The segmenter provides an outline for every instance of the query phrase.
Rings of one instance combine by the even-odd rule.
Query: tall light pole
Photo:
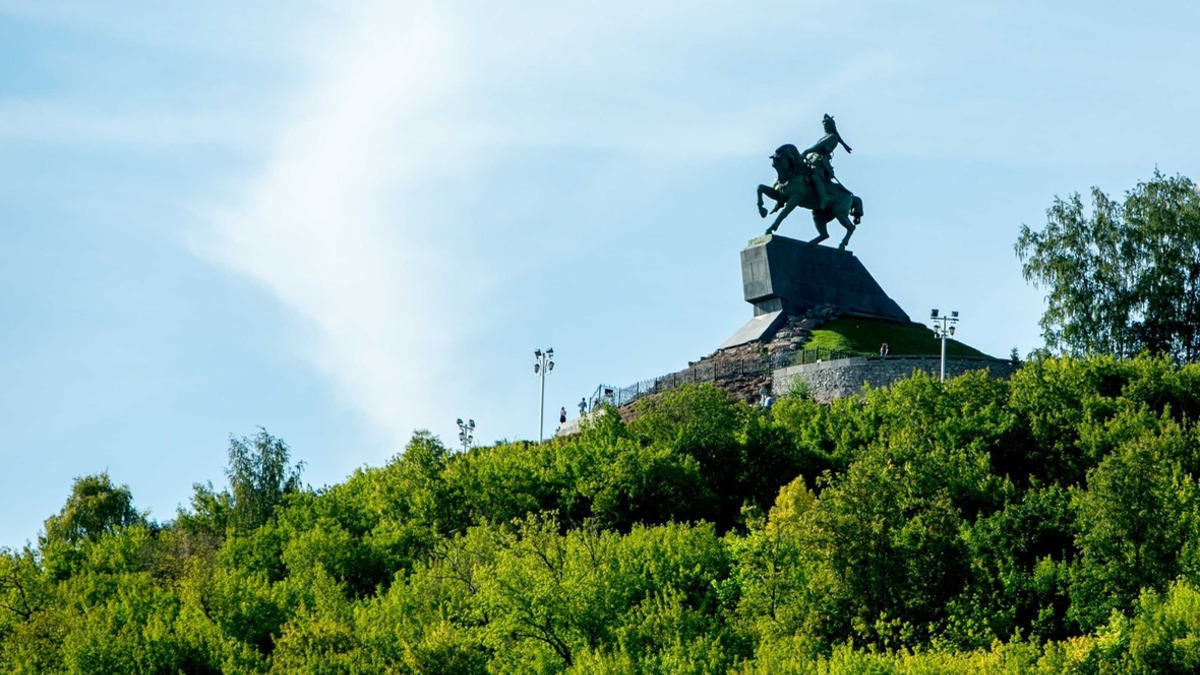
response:
[[[539,444],[543,442],[544,434],[544,408],[545,378],[548,373],[553,370],[554,366],[553,358],[554,354],[554,350],[551,347],[544,352],[540,349],[535,350],[535,360],[534,369],[535,375],[539,375],[540,383],[539,429]]]
[[[459,440],[463,447],[463,453],[468,452],[473,442],[473,433],[476,427],[475,421],[471,419],[465,424],[460,417],[456,421],[460,429]]]
[[[946,354],[946,341],[948,337],[955,335],[955,325],[959,320],[959,312],[956,310],[952,310],[949,316],[939,316],[939,310],[935,308],[931,312],[931,319],[934,323],[933,328],[935,334],[935,338],[941,340],[940,379],[941,383],[945,381]]]

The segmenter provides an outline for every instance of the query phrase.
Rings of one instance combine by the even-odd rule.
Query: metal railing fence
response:
[[[658,377],[646,379],[624,387],[605,385],[598,386],[590,401],[591,407],[604,404],[620,407],[627,405],[647,395],[659,393],[685,384],[709,382],[738,377],[768,375],[775,370],[794,365],[843,359],[862,355],[852,352],[819,348],[812,348],[803,350],[780,352],[770,356],[733,359],[711,359],[697,363],[686,369]]]

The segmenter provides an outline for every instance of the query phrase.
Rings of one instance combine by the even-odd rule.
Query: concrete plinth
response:
[[[782,311],[770,312],[772,313],[758,314],[717,349],[720,351],[756,341],[769,341],[776,331],[783,323],[785,319]]]
[[[821,305],[833,305],[844,315],[874,318],[909,323],[911,319],[883,290],[853,253],[770,234],[752,241],[741,253],[742,269],[745,299],[753,305],[755,317],[781,311],[784,315],[795,316]]]

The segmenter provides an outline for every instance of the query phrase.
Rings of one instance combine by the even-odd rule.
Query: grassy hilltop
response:
[[[1164,359],[1032,360],[1006,382],[973,373],[941,383],[922,374],[830,405],[786,397],[769,410],[749,407],[710,386],[688,386],[640,401],[641,415],[627,424],[610,410],[579,434],[539,444],[516,442],[456,452],[422,431],[386,466],[361,468],[341,484],[315,490],[303,485],[287,444],[265,432],[229,444],[228,489],[197,484],[191,504],[166,523],[151,521],[107,474],[80,478],[35,545],[0,554],[0,672],[27,673],[1101,673],[1190,673],[1200,671],[1200,377],[1200,365],[1177,366]]]
[[[901,324],[889,321],[854,317],[840,317],[824,324],[812,333],[812,337],[805,343],[804,348],[818,348],[860,353],[867,355],[878,355],[881,343],[889,343],[890,354],[894,356],[909,355],[940,355],[941,344],[930,328],[919,324]],[[954,339],[948,339],[946,346],[947,356],[988,358],[992,357]]]

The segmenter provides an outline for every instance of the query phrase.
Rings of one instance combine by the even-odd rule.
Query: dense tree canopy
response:
[[[1077,192],[1065,200],[1057,198],[1047,212],[1047,223],[1040,232],[1023,225],[1015,249],[1022,262],[1025,279],[1046,289],[1048,306],[1041,323],[1046,344],[1053,352],[1076,355],[1097,354],[1132,355],[1144,350],[1188,361],[1200,360],[1200,193],[1195,182],[1183,176],[1166,177],[1156,171],[1152,178],[1129,191],[1121,203],[1093,187],[1089,210]]]
[[[228,491],[204,484],[174,522],[150,523],[132,509],[132,496],[103,476],[80,479],[38,546],[0,552],[0,672],[106,673],[761,673],[1198,672],[1200,659],[1200,364],[1179,365],[1164,357],[1030,360],[1007,382],[974,373],[942,383],[922,375],[825,406],[804,398],[783,398],[769,410],[749,407],[708,386],[688,386],[641,404],[640,417],[627,424],[611,411],[595,418],[580,434],[539,444],[516,442],[455,453],[424,431],[385,466],[358,470],[342,484],[315,491],[300,485],[285,444],[265,432],[231,442]]]

